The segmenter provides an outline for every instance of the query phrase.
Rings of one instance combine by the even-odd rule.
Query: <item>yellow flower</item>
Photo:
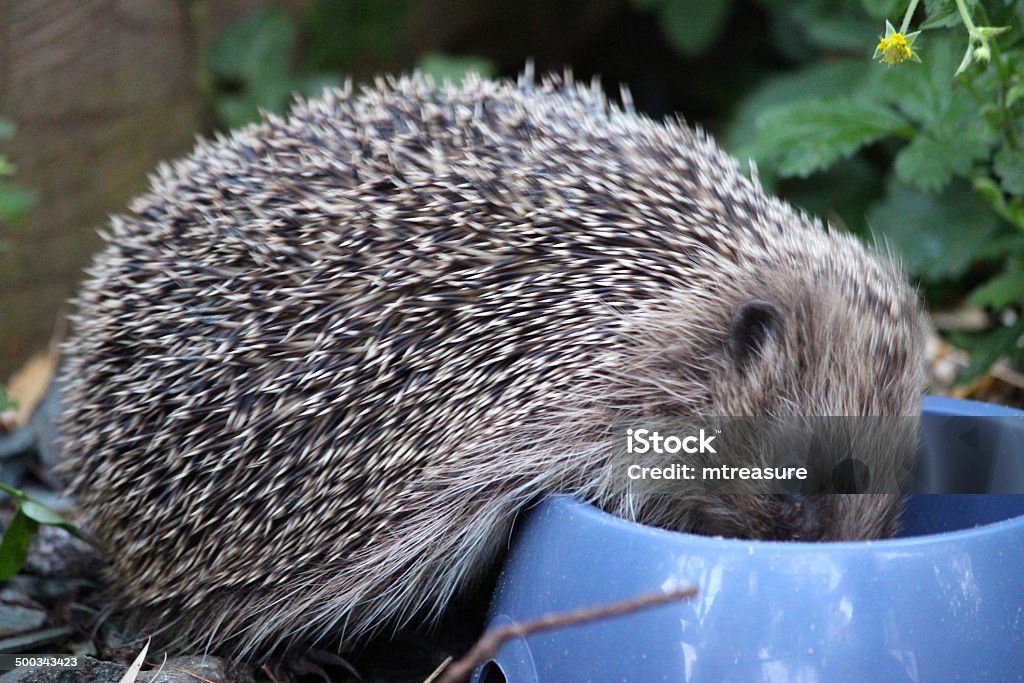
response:
[[[920,58],[912,48],[913,44],[920,32],[915,32],[905,35],[895,30],[887,20],[885,36],[881,37],[876,47],[873,58],[889,65],[898,64],[908,60],[920,62]]]
[[[912,57],[913,53],[902,34],[897,33],[888,38],[881,38],[876,48],[876,58],[880,59],[883,63],[892,64],[900,63]]]

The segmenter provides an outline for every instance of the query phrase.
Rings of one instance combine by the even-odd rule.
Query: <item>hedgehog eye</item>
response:
[[[747,363],[760,354],[769,337],[778,334],[782,323],[782,314],[775,305],[762,301],[752,301],[741,306],[734,315],[728,345],[730,353],[736,362],[742,365]]]

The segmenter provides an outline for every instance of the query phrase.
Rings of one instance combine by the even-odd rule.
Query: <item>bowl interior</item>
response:
[[[901,519],[901,529],[897,536],[902,537],[918,536],[970,529],[989,524],[1005,521],[1024,515],[1024,495],[1001,494],[951,495],[925,495],[909,495]]]
[[[921,444],[913,473],[905,492],[913,494],[976,494],[959,496],[911,495],[904,518],[904,535],[919,535],[968,528],[1024,515],[1024,497],[1009,495],[977,495],[982,494],[1019,494],[1024,492],[1024,412],[966,401],[928,397],[924,403],[921,424]]]

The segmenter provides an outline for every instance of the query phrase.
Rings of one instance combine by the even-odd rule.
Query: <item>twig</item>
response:
[[[446,669],[453,660],[453,656],[447,656],[441,663],[428,677],[423,683],[434,683],[438,678]]]
[[[583,608],[563,613],[549,613],[534,619],[491,629],[482,636],[466,655],[448,665],[436,683],[461,683],[468,679],[474,668],[493,656],[505,641],[544,631],[622,615],[661,605],[694,597],[698,592],[694,586],[666,592],[650,593],[596,607]]]

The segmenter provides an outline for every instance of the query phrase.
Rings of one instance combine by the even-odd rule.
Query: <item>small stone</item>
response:
[[[57,418],[60,412],[60,383],[55,377],[50,383],[43,398],[34,410],[29,420],[29,427],[33,432],[36,439],[36,446],[40,459],[47,470],[52,472],[60,460],[60,453],[57,423]]]
[[[141,672],[136,680],[140,683],[196,683],[196,680],[213,683],[246,683],[253,680],[251,673],[247,667],[240,667],[220,658],[211,656],[193,656],[191,657],[178,657],[169,659],[161,666],[154,666],[150,670]]]
[[[0,637],[6,637],[12,635],[26,633],[40,628],[46,622],[46,612],[41,609],[0,601]]]
[[[47,577],[70,578],[88,578],[96,575],[103,564],[103,558],[92,546],[71,534],[65,528],[44,525],[40,527],[31,543],[28,556],[22,571],[29,574]]]
[[[28,454],[35,446],[35,435],[29,428],[23,427],[18,427],[8,433],[4,434],[0,434],[0,460],[5,460],[23,456]]]
[[[71,599],[95,586],[95,582],[88,579],[62,578],[43,577],[21,573],[7,581],[7,585],[15,587],[29,597],[47,607]]]
[[[44,647],[48,647],[65,639],[75,632],[68,626],[58,626],[4,638],[0,639],[0,652],[7,653],[13,653],[39,651]],[[60,650],[50,650],[51,652]]]
[[[27,593],[21,587],[7,584],[0,591],[0,638],[28,633],[42,627],[46,620],[47,615],[43,607],[31,599]]]

